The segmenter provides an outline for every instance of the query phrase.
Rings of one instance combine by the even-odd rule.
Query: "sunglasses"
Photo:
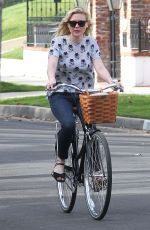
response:
[[[68,21],[69,25],[74,28],[75,28],[78,23],[79,28],[80,27],[84,27],[86,23],[86,21],[85,21],[79,20],[81,21]]]

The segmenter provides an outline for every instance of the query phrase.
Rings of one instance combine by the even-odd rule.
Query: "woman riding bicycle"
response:
[[[57,31],[55,36],[51,42],[51,46],[49,50],[48,67],[48,78],[47,89],[53,89],[54,85],[58,82],[70,84],[74,84],[81,89],[90,89],[94,88],[95,77],[94,68],[98,76],[106,82],[110,84],[112,83],[112,79],[109,73],[106,69],[101,59],[101,55],[99,47],[95,39],[91,35],[91,29],[92,25],[90,17],[88,12],[81,8],[77,7],[67,13],[67,14],[60,23]],[[65,180],[64,166],[65,160],[68,156],[68,151],[72,136],[75,130],[75,118],[73,114],[74,101],[72,97],[68,94],[64,94],[54,93],[49,97],[49,101],[52,112],[57,119],[61,125],[61,129],[58,134],[58,158],[54,167],[52,175],[57,182],[64,182]]]

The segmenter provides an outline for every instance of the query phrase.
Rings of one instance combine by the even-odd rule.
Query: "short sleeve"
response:
[[[48,56],[54,56],[59,57],[60,53],[59,55],[59,43],[57,38],[53,38],[55,39],[52,39],[51,44],[49,51]]]
[[[92,58],[93,60],[101,57],[101,54],[99,46],[96,40],[94,39],[92,39],[91,48]]]

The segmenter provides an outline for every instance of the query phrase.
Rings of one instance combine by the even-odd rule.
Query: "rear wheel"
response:
[[[62,183],[58,182],[57,185],[58,195],[60,203],[60,205],[63,211],[67,213],[71,212],[74,206],[76,200],[77,188],[77,183],[75,183],[75,176],[73,166],[73,158],[72,160],[73,147],[71,143],[68,153],[68,158],[65,162],[65,173],[66,177],[65,182]]]
[[[105,215],[108,209],[110,201],[111,196],[112,178],[112,170],[110,153],[107,141],[103,134],[99,131],[95,131],[97,132],[93,133],[87,145],[87,150],[85,158],[84,167],[84,178],[85,194],[87,206],[90,213],[93,218],[98,220],[102,219]]]

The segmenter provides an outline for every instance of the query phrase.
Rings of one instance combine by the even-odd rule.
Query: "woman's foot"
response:
[[[52,174],[51,174],[57,182],[64,182],[65,180],[64,165],[64,161],[60,160],[61,161],[57,161],[54,167]]]

